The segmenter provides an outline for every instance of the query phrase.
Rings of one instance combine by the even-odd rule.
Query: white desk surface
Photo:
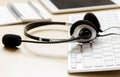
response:
[[[22,45],[17,48],[19,49],[15,49],[5,48],[2,43],[1,41],[0,43],[0,77],[120,77],[120,71],[103,72],[89,73],[70,74],[68,73],[67,68],[67,44],[49,45],[45,45],[41,44],[41,45],[32,44],[28,44],[22,43]],[[18,25],[2,26],[0,28],[0,40],[2,40],[2,36],[5,34],[10,33],[18,34],[20,35],[25,39],[24,35],[23,34],[23,29],[25,25],[26,24],[16,24]],[[53,15],[53,18],[51,18],[55,21],[68,21],[68,18],[70,14],[76,14],[74,13],[70,13],[68,14],[63,14]],[[19,1],[28,1],[26,0],[0,0],[0,5],[4,5],[10,2]],[[61,32],[57,32],[59,33],[59,37],[67,37],[67,33]],[[40,51],[39,55],[34,54],[32,50],[36,50],[34,52]],[[57,33],[56,32],[53,32],[52,37],[56,33],[56,37],[57,35]],[[48,33],[50,34],[46,35],[47,36],[51,35],[48,31]],[[63,28],[66,29],[68,29],[68,27]],[[46,54],[47,51],[50,54]],[[33,1],[35,0],[30,0]],[[29,46],[31,47],[28,47]],[[65,56],[62,56],[63,55]]]

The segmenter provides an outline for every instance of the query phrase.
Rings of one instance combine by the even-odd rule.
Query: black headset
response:
[[[95,39],[95,38],[100,36],[99,33],[99,32],[103,32],[102,31],[100,28],[100,24],[96,16],[92,13],[88,13],[84,16],[83,20],[80,20],[72,24],[71,29],[70,27],[70,32],[71,38],[67,39],[56,39],[44,38],[35,36],[27,32],[35,28],[43,26],[49,25],[53,24],[52,25],[56,24],[61,25],[66,25],[66,23],[64,22],[32,22],[26,25],[24,29],[24,32],[25,36],[29,37],[30,38],[35,40],[36,41],[22,40],[22,39],[19,35],[9,34],[4,35],[2,39],[3,44],[7,47],[15,47],[20,45],[22,41],[23,42],[36,43],[52,44],[59,43],[74,41],[82,43],[87,43]]]

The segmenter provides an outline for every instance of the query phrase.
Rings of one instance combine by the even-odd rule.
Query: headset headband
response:
[[[53,39],[45,38],[34,36],[28,33],[28,31],[38,27],[49,25],[51,25],[52,23],[52,25],[56,24],[61,25],[66,25],[66,23],[64,22],[33,22],[28,24],[27,24],[25,28],[24,27],[24,32],[25,36],[26,36],[30,38],[35,40],[42,41],[50,42],[55,40],[59,40],[57,39]]]

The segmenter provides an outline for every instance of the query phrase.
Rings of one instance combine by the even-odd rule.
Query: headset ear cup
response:
[[[73,24],[72,25],[70,29],[70,35],[72,35],[74,31],[77,26],[85,24],[90,26],[94,28],[96,31],[97,33],[97,29],[96,26],[89,21],[87,20],[81,20],[77,21]]]
[[[97,32],[97,33],[102,32],[101,27],[100,29],[100,24],[96,16],[92,13],[88,13],[84,16],[84,20],[87,20],[91,22],[96,26]]]
[[[96,26],[93,26],[95,25],[90,22],[91,21],[85,20],[80,20],[76,22],[71,26],[70,30],[70,34],[71,36],[77,38],[75,37],[79,37],[79,34],[78,34],[81,30],[85,28],[89,29],[92,33],[92,37],[91,35],[90,39],[81,39],[83,40],[79,42],[88,42],[96,38],[97,37],[97,33],[96,29],[97,31]],[[91,30],[91,28],[92,28],[92,29]],[[76,34],[76,32],[77,32],[77,33]]]

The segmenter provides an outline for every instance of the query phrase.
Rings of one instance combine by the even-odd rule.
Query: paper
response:
[[[51,15],[46,11],[45,10],[42,6],[41,7],[39,3],[25,2],[23,3],[11,3],[5,6],[1,6],[0,9],[1,13],[0,11],[0,25],[4,25],[13,24],[25,22],[38,21],[50,21],[51,19]]]
[[[21,21],[16,19],[8,9],[7,6],[4,6],[0,7],[0,25],[4,25],[16,23],[21,22]]]

